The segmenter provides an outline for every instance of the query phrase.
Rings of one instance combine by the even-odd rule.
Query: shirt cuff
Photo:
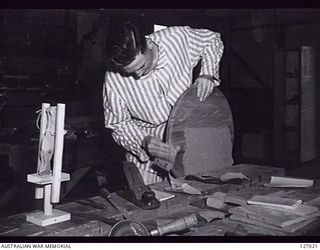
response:
[[[208,80],[209,80],[214,83],[215,87],[216,86],[220,85],[220,80],[211,75],[203,74],[198,77],[199,78],[204,78]]]

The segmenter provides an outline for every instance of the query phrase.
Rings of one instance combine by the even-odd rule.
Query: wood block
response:
[[[71,214],[60,210],[54,209],[53,208],[52,214],[48,215],[44,214],[41,210],[41,212],[37,212],[26,215],[26,219],[27,221],[40,226],[45,226],[54,224],[70,220],[71,218]]]
[[[33,183],[35,183],[41,185],[49,184],[53,182],[53,175],[40,175],[36,173],[34,174],[28,174],[27,177],[27,181]],[[61,177],[60,181],[69,181],[70,179],[70,174],[62,172],[61,173]]]

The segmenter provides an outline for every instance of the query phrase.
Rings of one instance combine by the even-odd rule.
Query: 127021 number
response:
[[[304,243],[302,244],[300,244],[300,248],[307,249],[316,249],[318,245],[313,243],[312,244]]]

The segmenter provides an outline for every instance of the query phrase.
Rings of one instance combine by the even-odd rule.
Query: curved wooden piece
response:
[[[192,86],[183,93],[173,108],[168,121],[165,141],[173,145],[180,145],[186,150],[186,134],[188,130],[196,128],[228,128],[231,135],[231,142],[233,145],[234,132],[233,119],[229,103],[221,91],[216,87],[210,96],[205,101],[201,102],[197,96],[197,90],[196,86]],[[175,164],[175,168],[183,168],[183,162],[179,162],[178,164]],[[180,173],[179,176],[184,175],[183,169],[173,169]],[[184,161],[181,156],[177,161]],[[210,150],[216,150],[214,149],[207,149],[210,155]]]

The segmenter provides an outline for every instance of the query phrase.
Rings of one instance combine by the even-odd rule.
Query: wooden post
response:
[[[51,200],[51,189],[52,185],[50,184],[48,184],[44,186],[45,195],[44,198],[44,214],[47,215],[51,215],[52,213],[53,205],[52,207]]]
[[[51,202],[55,203],[59,203],[60,193],[61,180],[62,160],[63,149],[64,139],[64,130],[65,108],[65,104],[59,104],[58,102],[57,106],[56,117],[56,124],[55,145],[54,149],[53,168],[53,176],[52,191],[52,195]]]
[[[50,104],[48,103],[42,103],[41,116],[40,127],[40,131],[39,142],[41,142],[44,136],[44,135],[46,128],[45,128],[47,121],[45,114],[46,110],[50,107]],[[35,199],[42,199],[43,197],[43,187],[41,186],[36,186],[35,191]],[[37,172],[39,172],[40,164],[40,160],[39,156],[41,149],[41,143],[39,143],[39,146],[38,153],[39,151],[38,158]]]

